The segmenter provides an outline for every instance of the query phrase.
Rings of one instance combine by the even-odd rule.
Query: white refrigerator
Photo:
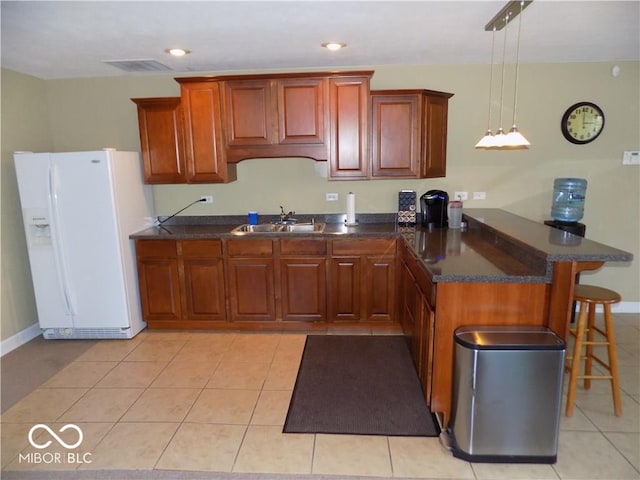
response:
[[[138,153],[105,149],[100,151],[60,153],[15,153],[14,157],[40,329],[46,339],[132,338],[146,326],[141,316],[134,247],[129,235],[150,225],[153,211],[150,187],[143,184],[141,161]]]

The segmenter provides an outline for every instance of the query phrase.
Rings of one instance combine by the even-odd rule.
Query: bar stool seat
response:
[[[584,389],[590,389],[592,379],[609,380],[611,384],[615,416],[621,416],[622,412],[614,331],[610,305],[621,301],[620,295],[612,290],[595,286],[577,284],[574,290],[573,300],[580,304],[576,328],[570,329],[569,334],[576,338],[572,356],[566,356],[565,370],[570,372],[566,411],[566,416],[572,416],[575,399],[577,381],[584,378]],[[604,330],[595,325],[595,313],[597,304],[603,306],[605,323]],[[594,346],[607,345],[608,363],[594,354]],[[592,368],[593,360],[597,362],[607,371],[609,375],[592,375]],[[580,375],[580,363],[583,358],[585,361],[584,374]],[[596,332],[603,339],[595,340]],[[582,353],[583,347],[586,347],[584,357]]]

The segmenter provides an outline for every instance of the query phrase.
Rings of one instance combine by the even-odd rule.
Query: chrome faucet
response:
[[[297,219],[293,218],[293,215],[295,215],[295,211],[290,211],[287,213],[285,213],[283,206],[280,206],[281,210],[280,217],[280,223],[292,223],[297,221]]]

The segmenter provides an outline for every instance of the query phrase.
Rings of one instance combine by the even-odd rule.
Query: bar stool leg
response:
[[[611,383],[614,405],[614,412],[616,416],[622,416],[622,407],[619,383],[617,358],[614,331],[610,304],[603,304],[604,311],[605,325],[608,345],[607,345],[609,360],[611,379]]]
[[[593,344],[594,338],[595,314],[596,306],[593,304],[588,304],[588,316],[587,339],[584,374],[586,376],[590,376],[592,372],[593,356]],[[590,389],[591,385],[591,378],[584,378],[584,389]]]
[[[577,378],[579,373],[582,345],[586,321],[587,311],[587,302],[580,302],[580,310],[578,320],[573,356],[571,363],[570,372],[569,388],[568,389],[566,411],[565,413],[567,417],[572,417],[574,405],[577,383]]]

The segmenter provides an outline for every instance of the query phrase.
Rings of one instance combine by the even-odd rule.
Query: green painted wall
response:
[[[254,208],[263,213],[277,213],[280,205],[301,213],[344,213],[346,192],[355,191],[357,212],[394,212],[397,207],[397,192],[402,189],[414,189],[420,194],[433,187],[453,191],[483,191],[487,193],[486,201],[467,201],[464,208],[483,207],[501,208],[539,222],[549,218],[554,178],[566,176],[585,177],[589,183],[583,222],[587,224],[588,238],[640,255],[640,166],[622,166],[622,151],[640,149],[640,62],[620,62],[621,74],[615,78],[609,73],[613,63],[521,64],[517,124],[533,145],[526,151],[479,151],[472,148],[487,128],[489,65],[414,66],[369,67],[375,71],[371,85],[373,89],[420,88],[446,91],[456,94],[450,99],[447,178],[420,180],[329,181],[323,176],[327,163],[298,158],[246,160],[238,164],[238,181],[230,184],[155,186],[154,197],[157,215],[170,214],[202,195],[214,195],[214,204],[193,206],[185,215],[243,214]],[[9,150],[43,150],[47,146],[57,151],[99,149],[105,147],[115,147],[122,150],[139,150],[136,109],[130,97],[179,96],[179,86],[168,74],[103,78],[38,81],[35,86],[3,85],[3,104],[7,87],[23,93],[33,87],[36,94],[45,91],[50,141],[32,135],[11,139]],[[560,118],[569,105],[584,100],[599,104],[606,113],[606,129],[596,141],[588,145],[572,145],[560,133]],[[629,264],[609,264],[596,273],[583,274],[583,281],[606,286],[621,292],[624,301],[640,302],[640,271],[637,260]],[[508,129],[512,123],[513,67],[508,65],[502,127]],[[29,324],[29,307],[13,313],[21,319],[11,319],[14,328],[5,328],[3,319],[2,339]],[[15,110],[5,112],[3,105],[3,173],[7,158],[4,124],[17,115]],[[493,98],[493,130],[498,126],[500,99]],[[325,202],[327,191],[340,194],[339,202]],[[24,246],[15,241],[11,248],[24,257]],[[8,274],[28,277],[15,268]],[[11,184],[16,178],[8,178],[2,185]],[[3,299],[5,275],[3,266]]]

